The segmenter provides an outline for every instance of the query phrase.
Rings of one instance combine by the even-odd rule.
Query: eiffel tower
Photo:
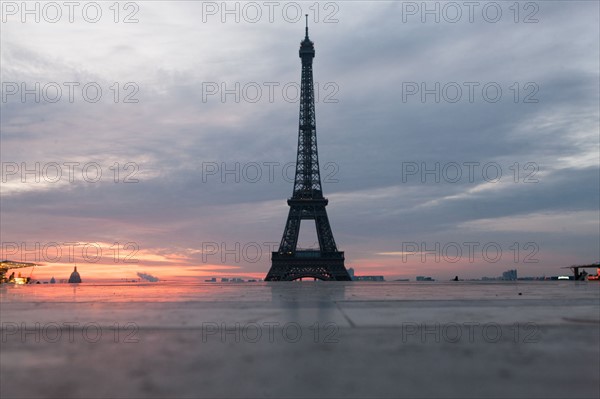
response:
[[[284,232],[278,251],[272,253],[272,265],[264,281],[289,281],[305,278],[312,278],[321,280],[350,281],[351,279],[344,265],[344,252],[338,251],[332,232],[326,211],[327,199],[323,197],[318,159],[312,63],[315,56],[314,44],[308,37],[308,15],[306,15],[306,30],[305,37],[300,46],[299,54],[302,66],[297,159],[293,195],[287,202],[290,208]],[[297,248],[301,220],[315,220],[319,246],[319,250],[304,250]]]

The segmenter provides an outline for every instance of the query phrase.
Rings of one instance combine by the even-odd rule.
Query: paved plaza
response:
[[[2,337],[0,364],[0,397],[5,398],[237,398],[248,397],[297,398],[526,398],[596,398],[600,396],[600,284],[593,282],[443,282],[424,283],[386,282],[304,282],[180,285],[172,283],[105,285],[53,285],[7,286],[0,288]]]

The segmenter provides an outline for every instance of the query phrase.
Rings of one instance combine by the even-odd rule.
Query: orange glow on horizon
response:
[[[158,248],[142,249],[121,247],[116,249],[114,244],[104,242],[97,245],[102,254],[96,261],[93,251],[83,256],[79,246],[74,247],[79,250],[69,254],[63,253],[58,262],[53,260],[59,257],[57,253],[47,252],[35,258],[30,245],[29,252],[18,251],[13,248],[3,248],[0,258],[21,262],[31,262],[38,263],[37,267],[20,269],[15,274],[20,272],[23,277],[30,277],[34,280],[48,281],[53,277],[58,281],[67,280],[76,265],[84,282],[103,280],[107,281],[140,280],[138,273],[144,273],[157,278],[161,281],[184,280],[203,281],[214,277],[218,281],[223,278],[264,279],[271,263],[267,260],[260,264],[232,264],[202,263],[199,255],[203,252],[193,248],[175,249],[162,247]],[[435,262],[433,258],[424,262],[418,254],[406,258],[403,253],[381,252],[346,261],[346,268],[353,268],[355,276],[383,276],[387,280],[402,278],[413,280],[419,275],[430,276],[437,279],[450,279],[456,275],[462,279],[500,276],[502,271],[517,268],[520,276],[555,275],[561,273],[557,266],[544,266],[541,259],[537,269],[532,271],[532,265],[509,263],[487,263],[479,259],[471,261],[465,257],[457,262]],[[552,254],[551,262],[555,265],[564,257],[559,254]]]

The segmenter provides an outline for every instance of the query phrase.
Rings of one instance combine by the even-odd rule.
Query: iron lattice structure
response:
[[[301,43],[299,54],[302,63],[298,145],[295,178],[292,198],[287,201],[290,208],[282,239],[278,251],[272,253],[272,265],[264,281],[290,281],[306,277],[323,280],[350,281],[351,279],[344,265],[344,252],[338,251],[326,211],[328,200],[323,196],[318,158],[312,62],[315,55],[314,43],[309,39],[307,25],[304,39]],[[301,220],[315,220],[319,250],[301,250],[297,248]]]

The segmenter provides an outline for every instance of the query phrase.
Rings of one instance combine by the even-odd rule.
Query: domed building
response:
[[[77,271],[77,267],[75,265],[74,270],[73,272],[72,272],[68,281],[68,283],[82,283],[82,281],[80,275]]]

